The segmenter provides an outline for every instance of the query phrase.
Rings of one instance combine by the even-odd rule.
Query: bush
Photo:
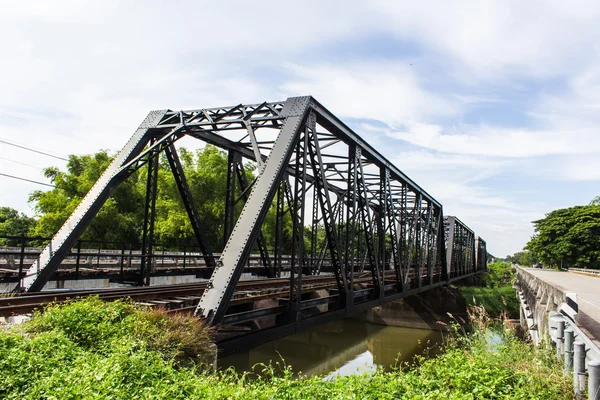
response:
[[[285,369],[283,375],[278,375],[272,366],[259,366],[264,372],[251,379],[248,374],[239,375],[232,371],[216,372],[199,369],[196,363],[177,363],[176,357],[190,360],[205,350],[200,342],[210,335],[195,319],[188,317],[171,318],[163,312],[139,309],[126,302],[103,303],[97,299],[87,299],[61,306],[52,306],[43,314],[36,314],[32,321],[21,329],[24,334],[0,332],[0,398],[15,399],[129,399],[133,398],[154,399],[337,399],[346,398],[369,399],[498,399],[502,398],[559,399],[571,398],[571,378],[564,374],[552,350],[529,346],[501,330],[493,330],[486,314],[480,306],[473,318],[474,334],[449,341],[443,354],[434,359],[420,359],[408,372],[398,369],[390,373],[379,370],[372,375],[364,374],[325,380],[319,376],[295,378],[290,368]]]
[[[150,350],[158,351],[166,358],[184,364],[211,364],[214,360],[215,352],[211,337],[211,330],[204,326],[203,322],[196,317],[182,314],[171,316],[163,310],[152,310],[134,306],[130,301],[122,300],[105,303],[96,296],[62,304],[49,305],[43,312],[36,312],[33,319],[22,326],[25,333],[36,334],[46,332],[58,332],[82,349],[107,354],[112,352],[115,342],[125,339],[138,341]]]
[[[514,267],[509,263],[501,261],[496,261],[496,262],[488,264],[486,273],[484,273],[483,278],[485,286],[490,288],[497,287],[502,287],[511,286],[514,279]]]

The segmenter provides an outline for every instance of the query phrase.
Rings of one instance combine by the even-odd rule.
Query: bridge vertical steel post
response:
[[[283,229],[285,209],[284,204],[284,186],[288,183],[284,179],[279,185],[277,190],[276,199],[277,202],[276,207],[276,215],[275,238],[275,249],[274,260],[276,267],[276,275],[280,277],[283,266],[282,267],[283,244]]]
[[[379,168],[379,177],[378,210],[376,227],[377,231],[379,263],[379,272],[381,279],[381,289],[379,293],[380,302],[385,296],[385,275],[387,259],[386,248],[386,234],[388,223],[386,216],[387,216],[387,195],[386,168]]]
[[[159,160],[159,152],[153,151],[148,155],[149,159],[147,165],[147,178],[143,228],[140,276],[140,285],[150,286],[150,278],[154,260],[153,255],[154,229],[157,192]],[[155,139],[152,139],[151,144],[155,144]]]
[[[312,206],[312,218],[310,256],[310,267],[311,275],[318,275],[320,271],[318,267],[320,264],[317,259],[318,236],[319,224],[320,220],[319,215],[319,208],[318,195],[314,189],[313,193]]]
[[[474,273],[476,270],[476,243],[475,236],[473,232],[470,232],[470,247],[471,245],[470,251],[470,255],[471,259],[470,264],[470,273]]]
[[[358,161],[357,158],[356,145],[349,143],[348,150],[348,165],[346,197],[346,226],[345,232],[346,236],[345,243],[344,261],[346,270],[346,276],[349,281],[349,290],[347,293],[346,304],[347,314],[353,308],[354,302],[354,297],[353,293],[354,287],[355,257],[360,257],[360,243],[356,244],[358,248],[355,248],[355,242],[357,219],[357,165]]]
[[[422,223],[421,225],[422,217],[422,198],[419,192],[416,197],[416,214],[417,216],[415,230],[416,257],[416,270],[417,288],[422,288]]]
[[[432,275],[432,259],[431,257],[433,248],[432,244],[433,236],[435,231],[432,228],[433,209],[432,205],[428,200],[427,205],[427,210],[426,233],[426,240],[424,241],[426,250],[426,254],[424,259],[426,264],[427,274],[427,285],[431,285],[433,276]]]
[[[416,257],[415,240],[416,233],[415,232],[417,224],[417,207],[416,200],[413,206],[411,211],[408,215],[408,193],[407,196],[406,202],[407,208],[407,217],[406,224],[408,229],[407,230],[406,246],[405,257],[407,267],[406,272],[407,277],[412,269],[413,273],[413,278],[410,284],[410,289],[414,289],[418,285],[417,280],[417,276],[415,260]]]
[[[307,169],[308,161],[307,149],[309,141],[308,124],[305,124],[302,132],[296,146],[296,157],[295,168],[296,174],[294,182],[293,202],[294,218],[292,224],[292,248],[290,272],[290,293],[288,314],[290,322],[297,322],[301,320],[302,275],[305,260],[304,251],[305,247],[304,242],[305,201]]]
[[[404,291],[404,287],[408,280],[410,265],[405,260],[406,255],[408,254],[407,245],[407,238],[406,240],[407,231],[406,226],[408,222],[407,213],[407,188],[405,184],[403,184],[401,189],[400,208],[400,234],[398,240],[398,258],[400,263],[399,268],[402,275],[402,291]]]
[[[237,167],[237,160],[238,154],[233,150],[228,150],[228,163],[226,183],[225,216],[223,235],[223,247],[226,245],[234,225],[234,212],[236,187],[235,170]]]
[[[391,245],[392,261],[394,266],[396,278],[396,289],[400,294],[403,290],[403,277],[401,265],[401,260],[398,249],[401,238],[398,237],[398,233],[397,224],[399,223],[396,212],[396,208],[394,204],[393,197],[392,188],[389,169],[385,168],[384,184],[386,203],[386,212],[389,222],[388,227]]]
[[[369,261],[376,298],[380,298],[382,289],[381,284],[381,280],[379,272],[379,262],[374,245],[373,224],[371,216],[371,209],[368,202],[368,195],[362,158],[362,154],[360,153],[360,149],[356,149],[358,156],[358,169],[360,173],[358,178],[359,206],[361,213],[361,217],[363,224],[363,230],[365,241],[367,257]]]
[[[288,162],[292,154],[307,115],[311,98],[307,97],[287,99],[281,114],[285,119],[264,166],[262,173],[258,176],[247,200],[209,282],[196,309],[196,315],[206,318],[209,323],[219,323],[224,316],[257,234],[260,229],[284,172],[284,167]]]
[[[447,274],[449,278],[454,278],[455,276],[453,269],[455,269],[454,260],[454,250],[455,228],[455,217],[449,216],[445,220],[445,225],[447,226],[446,247],[446,266]]]
[[[324,170],[325,166],[322,158],[318,136],[316,129],[316,116],[314,112],[310,112],[308,117],[305,135],[308,135],[308,139],[305,143],[310,160],[314,178],[314,194],[318,197],[321,209],[331,260],[335,274],[339,292],[339,298],[343,305],[349,290],[345,270],[341,263],[338,235],[336,228],[336,213],[331,203],[330,193],[326,175]],[[338,203],[339,211],[341,211],[342,204]]]
[[[439,222],[439,212],[435,206],[430,203],[429,206],[431,211],[430,212],[431,216],[428,231],[429,229],[428,254],[428,269],[429,277],[428,281],[430,286],[434,284],[434,274],[438,259],[439,259],[437,252],[437,237]]]
[[[441,281],[449,282],[449,272],[447,266],[447,253],[445,245],[446,245],[446,239],[445,234],[446,230],[444,221],[443,208],[440,207],[439,214],[438,237],[437,236],[438,244],[437,250],[438,256],[438,261],[440,266],[441,272]]]

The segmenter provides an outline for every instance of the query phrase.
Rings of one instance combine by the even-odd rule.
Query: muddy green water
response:
[[[435,331],[377,325],[366,322],[363,315],[356,318],[339,320],[259,346],[250,350],[219,359],[218,364],[219,368],[225,369],[232,367],[239,372],[252,371],[253,366],[260,363],[269,364],[269,362],[290,365],[296,373],[300,372],[304,375],[341,376],[374,371],[379,365],[388,370],[403,363],[411,363],[416,355],[431,356],[438,353],[439,347],[443,340],[442,333]]]

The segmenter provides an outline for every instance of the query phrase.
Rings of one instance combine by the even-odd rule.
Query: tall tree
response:
[[[531,266],[537,262],[537,258],[533,251],[527,250],[517,252],[511,256],[507,256],[506,259],[508,262],[512,262],[524,266]]]
[[[30,197],[39,219],[33,231],[34,236],[52,237],[74,210],[111,162],[113,158],[105,151],[101,151],[95,154],[79,156],[71,155],[67,164],[67,171],[62,171],[55,167],[46,168],[44,172],[46,177],[50,178],[56,188],[48,191],[34,191]],[[139,186],[139,174],[136,173],[115,189],[113,193],[94,218],[82,236],[82,239],[134,243],[139,243],[140,221],[143,215],[143,205],[144,198]]]
[[[600,268],[600,205],[588,205],[556,210],[548,214],[542,219],[534,222],[535,234],[525,248],[533,251],[543,263],[556,266],[562,266]]]
[[[70,156],[65,172],[53,167],[45,169],[45,176],[51,179],[56,188],[48,191],[36,191],[29,197],[39,219],[31,233],[38,236],[52,237],[81,201],[113,159],[105,150],[92,155]],[[210,144],[203,148],[192,152],[180,147],[178,152],[201,222],[213,251],[222,251],[223,224],[225,207],[224,203],[227,177],[227,154]],[[93,219],[81,237],[85,240],[108,241],[140,246],[145,199],[147,171],[143,168],[131,176],[118,186]],[[167,161],[163,158],[159,165],[155,228],[155,242],[173,248],[194,243],[194,234],[173,176]],[[246,166],[246,175],[249,182],[254,179],[252,163]],[[236,217],[241,211],[244,202],[240,202],[235,206]]]
[[[227,157],[226,153],[213,146],[209,145],[192,153],[183,148],[179,149],[180,159],[203,227],[210,245],[214,252],[221,250],[225,207],[224,201],[225,197],[227,177]],[[175,247],[183,243],[193,243],[194,234],[188,217],[182,202],[174,179],[167,163],[164,159],[159,172],[158,193],[156,211],[156,241]]]
[[[8,236],[21,237],[28,236],[30,232],[35,224],[36,220],[10,207],[0,207],[0,236]],[[19,244],[19,239],[0,238],[0,245],[7,246],[15,246]]]

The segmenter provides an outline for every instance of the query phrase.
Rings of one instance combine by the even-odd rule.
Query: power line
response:
[[[2,115],[6,118],[10,118],[14,121],[18,121],[22,123],[34,125],[43,128],[48,131],[57,134],[71,138],[79,140],[83,140],[83,139],[68,133],[58,130],[49,127],[45,125],[25,118],[10,114],[4,111],[0,111],[0,115]]]
[[[24,178],[6,174],[2,173],[0,173],[1,176],[3,176],[19,180],[33,183],[50,187],[54,188],[58,188],[54,185],[50,184],[32,180]]]
[[[0,176],[3,176],[18,180],[24,181],[41,185],[58,189],[63,190],[70,193],[79,195],[80,196],[85,196],[86,194],[87,193],[83,193],[76,190],[65,188],[50,184],[33,180],[28,179],[16,176],[3,173],[0,173]]]
[[[27,124],[39,127],[51,133],[60,135],[83,142],[91,142],[99,146],[104,146],[100,142],[93,137],[80,137],[73,133],[68,133],[67,131],[53,128],[50,127],[46,124],[41,123],[22,117],[8,113],[5,111],[0,110],[0,116],[5,117],[4,121],[14,126],[19,126],[19,124]]]
[[[39,170],[43,171],[45,169],[32,165],[33,164],[24,163],[20,161],[15,160],[1,156],[0,155],[0,159],[1,159],[18,164],[26,166]]]
[[[26,146],[6,141],[7,140],[0,139],[0,142],[3,143],[16,147],[21,148],[26,150],[44,155],[65,161],[69,161],[68,159],[61,157],[48,153],[30,148]]]

